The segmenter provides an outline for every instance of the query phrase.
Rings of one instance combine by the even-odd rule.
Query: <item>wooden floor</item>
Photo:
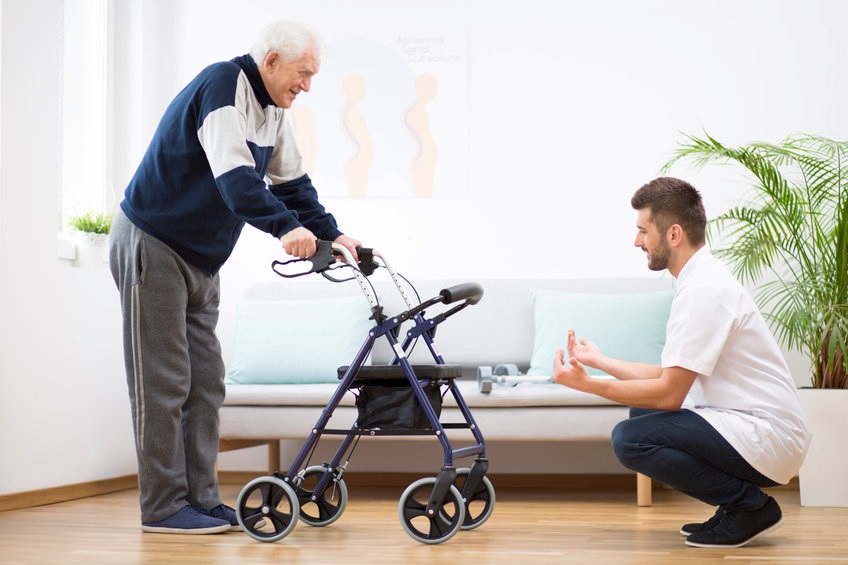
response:
[[[722,563],[734,565],[848,563],[848,509],[800,507],[798,491],[778,489],[772,492],[783,508],[786,523],[777,531],[742,548],[727,550],[698,549],[685,546],[678,530],[682,523],[709,518],[713,509],[668,489],[655,489],[653,507],[636,507],[634,491],[610,490],[576,492],[548,489],[499,489],[495,477],[496,504],[492,518],[475,530],[461,531],[441,545],[425,545],[414,540],[401,528],[396,511],[403,487],[349,486],[349,502],[339,521],[320,529],[301,523],[286,538],[274,543],[257,542],[241,532],[199,536],[148,534],[140,532],[136,489],[73,501],[0,513],[0,564],[206,564],[368,564],[529,564],[568,563],[596,565]],[[244,482],[222,485],[225,501],[232,506]]]

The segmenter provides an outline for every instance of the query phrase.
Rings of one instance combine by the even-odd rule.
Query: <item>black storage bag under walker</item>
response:
[[[362,429],[424,429],[432,427],[408,380],[389,380],[374,384],[365,383],[360,389],[356,402],[358,413],[358,426]],[[433,382],[423,385],[423,390],[438,418],[441,412],[442,398],[440,386]]]

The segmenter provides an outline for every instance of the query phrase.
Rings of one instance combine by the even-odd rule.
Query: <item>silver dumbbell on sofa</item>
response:
[[[490,393],[495,384],[503,386],[515,386],[520,383],[548,383],[553,382],[551,376],[530,376],[521,374],[515,364],[497,364],[493,370],[491,366],[479,366],[477,370],[477,376],[478,390],[482,393],[486,394]]]

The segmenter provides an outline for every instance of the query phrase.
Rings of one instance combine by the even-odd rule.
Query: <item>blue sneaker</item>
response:
[[[142,523],[142,531],[154,533],[187,534],[209,534],[225,532],[230,530],[230,523],[207,514],[191,506],[187,505],[166,519],[155,522]]]
[[[235,510],[223,504],[221,504],[211,509],[201,509],[202,512],[214,518],[225,521],[230,525],[229,531],[240,531],[241,529],[238,523]]]
[[[227,521],[230,525],[230,531],[242,531],[242,527],[239,525],[236,514],[234,509],[223,504],[221,504],[209,510],[200,510],[203,512],[215,518]],[[259,529],[265,525],[264,519],[260,519],[253,527]]]

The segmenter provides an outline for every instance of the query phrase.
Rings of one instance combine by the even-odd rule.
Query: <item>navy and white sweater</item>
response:
[[[165,243],[189,263],[210,274],[216,273],[232,252],[245,222],[278,238],[296,227],[305,226],[321,239],[334,240],[341,234],[334,219],[318,201],[317,193],[302,167],[302,160],[283,109],[275,106],[263,84],[257,66],[248,54],[226,62],[216,63],[206,68],[178,94],[166,110],[140,165],[126,189],[121,209],[136,226]]]

